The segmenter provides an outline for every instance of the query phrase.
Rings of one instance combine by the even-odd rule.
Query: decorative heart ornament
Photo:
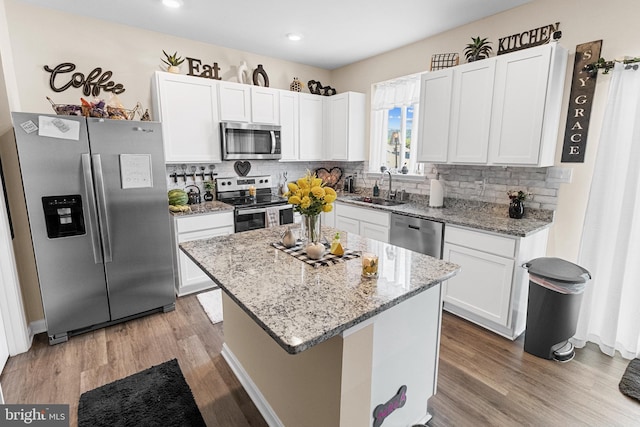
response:
[[[317,177],[322,179],[325,185],[335,189],[337,187],[338,183],[342,176],[343,172],[341,168],[337,167],[334,167],[329,170],[325,168],[318,168],[315,172]]]
[[[247,176],[251,169],[251,163],[248,161],[236,161],[234,164],[234,169],[236,173],[240,176]]]

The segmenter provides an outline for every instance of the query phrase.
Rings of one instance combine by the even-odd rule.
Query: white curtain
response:
[[[624,358],[631,359],[640,356],[640,71],[626,70],[623,64],[618,63],[612,72],[608,101],[602,128],[583,231],[578,263],[591,271],[592,279],[588,284],[584,294],[576,334],[572,342],[580,347],[588,341],[598,344],[603,352],[612,356],[617,349]]]
[[[370,172],[380,172],[380,166],[384,163],[383,148],[386,141],[387,130],[386,111],[393,108],[414,105],[418,105],[420,94],[420,74],[414,74],[383,82],[374,84],[373,89],[373,94],[371,100],[371,116],[369,168]],[[416,117],[413,121],[417,122]]]

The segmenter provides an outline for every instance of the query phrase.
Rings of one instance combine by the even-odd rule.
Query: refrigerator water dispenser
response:
[[[42,197],[42,202],[44,211],[47,234],[49,238],[58,238],[79,235],[83,235],[86,233],[82,206],[82,200],[80,195],[69,195],[65,196],[52,196]]]

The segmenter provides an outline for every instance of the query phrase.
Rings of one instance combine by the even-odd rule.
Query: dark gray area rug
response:
[[[163,426],[178,426],[185,427],[206,426],[193,397],[191,390],[185,381],[176,358],[166,362],[82,394],[80,398],[78,410],[78,427],[94,427]]]
[[[631,361],[627,367],[625,371],[619,384],[619,388],[622,393],[630,397],[640,401],[640,359],[636,358]]]

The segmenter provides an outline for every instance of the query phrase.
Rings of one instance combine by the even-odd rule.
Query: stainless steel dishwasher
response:
[[[391,244],[440,259],[442,258],[442,253],[444,224],[439,222],[391,213],[390,241]]]

